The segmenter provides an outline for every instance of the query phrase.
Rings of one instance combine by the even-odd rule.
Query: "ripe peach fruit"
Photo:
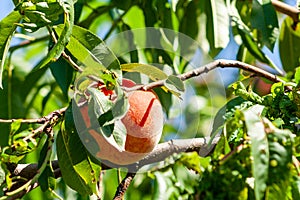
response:
[[[116,126],[122,122],[126,128],[127,132],[125,144],[125,151],[121,151],[117,148],[109,143],[102,135],[102,134],[93,129],[88,129],[88,132],[96,142],[99,148],[99,149],[94,156],[105,162],[105,160],[118,165],[127,165],[138,161],[144,157],[150,152],[152,151],[159,141],[161,137],[163,126],[163,114],[162,107],[158,98],[153,91],[144,91],[138,90],[127,93],[130,107],[127,113],[121,120],[116,122]],[[88,115],[88,105],[87,103],[80,107],[80,111],[87,128],[91,126],[90,118]],[[135,85],[135,83],[125,78],[122,83],[124,87],[131,87]],[[113,94],[105,90],[101,89],[102,93]],[[83,141],[88,143],[90,141]]]

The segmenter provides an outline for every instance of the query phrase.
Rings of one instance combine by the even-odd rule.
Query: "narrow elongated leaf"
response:
[[[134,34],[131,29],[130,26],[124,23],[122,26],[122,30],[124,34],[125,39],[128,43],[128,47],[131,51],[129,52],[130,56],[130,62],[133,63],[138,63],[139,61],[138,53],[137,48],[134,42]]]
[[[229,17],[225,3],[223,0],[212,0],[207,2],[207,4],[210,4],[205,11],[208,18],[207,23],[207,38],[209,42],[210,46],[210,53],[213,57],[217,55],[220,50],[226,47],[229,42],[229,24],[230,22]]]
[[[68,186],[77,191],[81,194],[84,195],[89,195],[92,193],[90,187],[89,189],[88,185],[81,177],[76,171],[73,165],[71,155],[66,142],[63,137],[63,133],[59,132],[57,136],[56,142],[57,146],[57,153],[60,167],[64,180]]]
[[[5,171],[2,167],[1,165],[3,164],[0,162],[0,184],[1,186],[4,181],[5,179]]]
[[[276,40],[279,34],[279,29],[277,17],[275,9],[270,0],[266,1],[261,1],[255,0],[251,2],[253,3],[252,4],[251,23],[253,28],[255,28],[262,33],[262,43],[267,46],[270,50],[273,50]]]
[[[141,73],[147,75],[150,79],[155,81],[159,80],[163,80],[168,78],[168,76],[161,70],[154,66],[147,64],[135,63],[132,63],[128,64],[122,64],[121,67],[123,71],[132,72],[136,72]]]
[[[93,193],[98,193],[97,187],[97,183],[98,177],[96,171],[99,171],[99,166],[93,164],[89,158],[85,148],[82,143],[77,133],[74,124],[73,117],[70,106],[66,113],[65,120],[57,137],[56,143],[57,147],[57,153],[60,167],[64,180],[69,186],[83,195],[90,195]]]
[[[172,183],[169,178],[170,177],[163,176],[165,175],[161,172],[157,171],[155,172],[154,173],[155,177],[154,190],[154,197],[152,198],[157,199],[165,200],[169,199],[169,196],[167,196],[166,192],[168,189],[168,187],[172,187]]]
[[[247,48],[250,53],[257,59],[262,62],[266,63],[266,64],[270,65],[270,67],[274,68],[278,73],[283,74],[283,71],[263,52],[257,41],[252,34],[245,26],[246,25],[240,24],[243,23],[238,21],[238,20],[234,21],[238,24],[237,26],[237,30],[243,41],[243,43]]]
[[[74,21],[74,5],[73,0],[67,0],[63,2],[67,5],[63,5],[64,11],[64,20],[63,29],[57,41],[51,50],[49,51],[47,56],[39,62],[39,64],[35,67],[35,71],[44,67],[49,63],[54,60],[55,61],[59,58],[61,54],[64,50],[68,42],[69,42],[73,27]]]
[[[294,176],[293,178],[294,182],[292,184],[292,198],[295,199],[300,199],[300,177],[298,176]]]
[[[2,88],[2,75],[5,62],[9,47],[12,36],[16,28],[16,23],[18,23],[21,19],[22,18],[19,12],[17,11],[13,11],[3,19],[2,20],[0,23],[0,88]]]
[[[281,30],[279,40],[279,46],[280,56],[283,67],[286,72],[292,72],[294,71],[296,67],[300,66],[300,36],[299,25],[297,30],[292,29],[293,20],[289,17],[287,17],[283,22],[281,28]]]
[[[112,70],[121,78],[120,65],[118,60],[114,54],[100,38],[87,29],[74,25],[73,29],[72,34],[69,42],[67,48],[70,52],[78,61],[82,63],[87,67],[91,68],[91,67],[100,72],[107,69]],[[59,35],[62,34],[63,29],[64,28],[60,25],[55,28],[55,30]]]
[[[161,103],[164,109],[167,116],[167,117],[169,116],[169,112],[172,105],[172,94],[159,87],[157,87],[153,89],[158,96]]]
[[[65,97],[68,97],[68,93],[69,87],[73,79],[74,71],[74,70],[67,61],[66,62],[63,58],[59,58],[56,62],[50,64],[50,67],[52,74],[54,77],[57,83],[61,89]]]
[[[181,20],[179,28],[179,32],[184,34],[194,39],[197,37],[198,33],[197,13],[197,7],[195,2],[194,1],[190,1],[186,7],[184,11],[184,15]]]
[[[40,186],[43,192],[47,191],[50,187],[51,190],[54,190],[56,185],[56,182],[53,169],[52,170],[51,162],[49,162],[44,170],[38,180]],[[45,160],[49,145],[49,141],[47,140],[44,145],[40,153],[38,165],[38,167],[40,167],[44,161],[44,158]]]
[[[198,18],[197,13],[198,12],[197,7],[197,3],[194,1],[190,1],[186,6],[181,4],[177,4],[177,8],[176,12],[179,19],[179,32],[183,34],[179,34],[178,40],[180,47],[180,55],[186,58],[188,57],[190,59],[194,54],[197,47],[197,44],[194,42],[198,35],[199,31],[198,22],[197,23]],[[181,16],[180,12],[184,14]]]
[[[285,186],[289,185],[291,172],[290,167],[292,165],[293,147],[293,139],[294,135],[292,134],[290,130],[284,130],[276,128],[270,121],[265,126],[267,127],[266,130],[269,130],[268,135],[270,158],[269,175],[268,186],[268,190],[270,194],[270,199],[284,199],[287,195],[289,188]]]
[[[269,166],[269,150],[267,137],[264,125],[257,113],[257,110],[262,110],[260,106],[256,105],[245,111],[244,112],[245,122],[247,129],[247,133],[250,137],[251,141],[251,153],[253,157],[253,162],[252,167],[253,175],[255,180],[254,183],[254,187],[255,195],[256,199],[263,199],[267,186]]]
[[[39,70],[33,70],[29,73],[26,75],[25,79],[22,83],[22,90],[20,92],[22,100],[25,100],[27,96],[33,87],[34,88],[36,86],[39,80],[45,73],[47,69],[48,68],[43,68]]]

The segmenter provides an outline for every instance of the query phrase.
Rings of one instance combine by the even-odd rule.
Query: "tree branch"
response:
[[[285,82],[274,74],[268,72],[262,69],[257,67],[240,61],[232,60],[219,59],[199,67],[191,71],[178,75],[176,76],[178,77],[183,81],[184,81],[191,78],[196,77],[202,74],[207,73],[217,68],[237,68],[253,73],[258,76],[263,77],[273,82],[281,82],[285,83]],[[134,87],[130,88],[125,88],[126,91],[143,90],[149,90],[153,88],[163,86],[165,81],[166,80],[159,80],[161,81],[156,81],[148,84],[142,85],[138,85]]]
[[[294,23],[298,23],[299,21],[299,15],[300,11],[295,7],[293,6],[291,6],[283,2],[277,0],[273,0],[271,1],[276,10],[291,17],[293,19]]]
[[[201,138],[185,139],[177,139],[162,143],[158,144],[155,149],[142,160],[133,164],[126,166],[130,170],[136,169],[131,173],[137,172],[137,170],[144,166],[152,163],[159,162],[164,160],[175,153],[188,152],[196,151],[199,155],[203,157],[207,156],[218,142],[221,137],[217,136],[211,142],[209,145],[210,137]],[[11,164],[7,165],[9,170],[13,176],[19,176],[27,179],[31,179],[37,172],[38,168],[38,164]],[[58,161],[54,159],[51,163],[53,170],[56,171],[55,176],[57,178],[61,176],[59,169]],[[102,165],[102,169],[112,169],[105,165]]]

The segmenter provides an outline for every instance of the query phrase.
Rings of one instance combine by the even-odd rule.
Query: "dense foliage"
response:
[[[300,199],[300,134],[299,129],[300,107],[300,43],[299,12],[296,6],[275,0],[254,1],[220,0],[191,1],[187,0],[112,0],[108,1],[90,0],[13,0],[11,12],[0,21],[0,199],[84,199],[97,198],[110,199],[124,195],[126,199]],[[76,121],[76,106],[92,81],[100,82],[116,93],[115,103],[106,100],[99,90],[89,89],[92,107],[89,112],[96,117],[100,133],[109,137],[108,141],[117,148],[123,148],[127,130],[118,130],[115,124],[128,110],[128,101],[126,93],[120,85],[122,77],[130,78],[141,84],[138,89],[153,89],[160,98],[166,118],[161,143],[169,144],[169,150],[161,149],[161,156],[168,152],[175,153],[160,160],[158,155],[151,164],[147,163],[151,157],[129,167],[140,168],[144,163],[148,164],[137,172],[123,167],[106,166],[95,158],[78,133],[80,120]],[[194,146],[193,140],[205,138],[205,143]],[[217,59],[224,59],[209,65],[201,66]],[[177,148],[176,144],[183,144],[185,148]],[[121,184],[122,179],[129,184]],[[103,113],[95,111],[103,109]],[[232,59],[240,62],[225,60]]]

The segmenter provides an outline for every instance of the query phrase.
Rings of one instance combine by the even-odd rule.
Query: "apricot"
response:
[[[86,103],[80,107],[80,112],[81,114],[88,132],[83,134],[88,134],[92,137],[84,137],[83,142],[87,147],[88,150],[97,158],[106,164],[106,161],[119,165],[126,165],[134,163],[145,157],[149,153],[151,152],[158,143],[161,137],[163,126],[163,112],[161,104],[156,94],[152,91],[145,91],[137,90],[128,93],[129,109],[123,118],[115,123],[115,126],[121,125],[118,123],[123,123],[127,132],[125,144],[125,149],[121,150],[108,142],[101,133],[96,130],[91,128],[91,122],[88,113],[88,104]],[[122,83],[124,87],[131,87],[136,84],[132,81],[125,78]],[[94,140],[94,147],[96,142],[98,150],[92,149],[91,144],[89,146],[90,140]],[[113,94],[105,90],[101,89],[102,92],[108,94]]]

